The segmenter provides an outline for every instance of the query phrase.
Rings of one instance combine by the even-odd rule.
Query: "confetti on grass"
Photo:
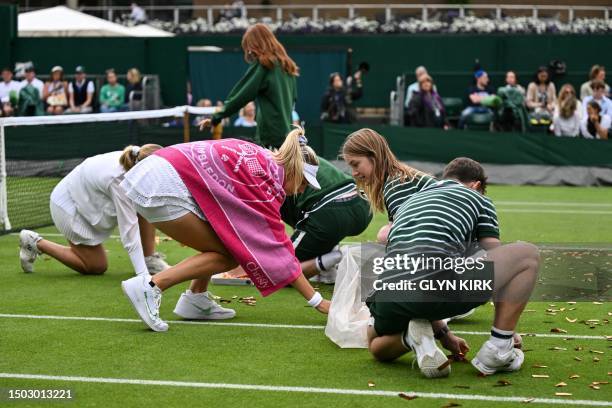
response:
[[[543,374],[532,374],[532,378],[549,378],[549,375]]]
[[[562,392],[557,392],[556,391],[555,396],[572,396],[572,393]]]
[[[372,381],[368,381],[368,387],[375,387],[375,383]]]
[[[404,392],[398,394],[399,397],[406,400],[412,400],[417,398],[419,397],[413,394],[402,393]]]

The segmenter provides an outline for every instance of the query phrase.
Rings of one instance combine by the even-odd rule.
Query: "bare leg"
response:
[[[56,259],[73,270],[83,274],[103,274],[107,269],[108,264],[106,255],[103,245],[98,245],[94,246],[78,245],[71,243],[69,247],[65,246],[43,239],[36,243],[38,249],[42,252]]]
[[[494,326],[499,329],[513,331],[524,308],[527,303],[535,285],[540,261],[538,248],[532,244],[520,242],[498,247],[488,252],[488,259],[494,262],[495,286],[494,298],[495,306],[495,315]]]
[[[316,266],[316,261],[315,259],[311,259],[303,262],[301,262],[302,271],[304,275],[307,279],[319,274],[319,271]]]
[[[401,338],[401,334],[378,336],[373,327],[368,326],[367,330],[369,346],[368,347],[370,352],[375,359],[385,362],[392,361],[411,351],[402,344]]]
[[[138,215],[139,228],[141,240],[143,251],[145,257],[151,256],[155,251],[155,228],[152,224],[145,220],[142,216]]]
[[[201,252],[160,273],[156,274],[152,279],[155,285],[164,290],[179,283],[189,280],[201,278],[207,282],[213,274],[229,270],[236,266],[236,262],[226,249],[208,222],[203,221],[192,212],[178,219],[170,221],[155,223],[155,227],[177,241],[196,250]]]

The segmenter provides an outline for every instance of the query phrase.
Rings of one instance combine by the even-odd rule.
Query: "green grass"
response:
[[[506,187],[492,186],[489,193],[498,205],[503,241],[524,240],[558,245],[579,244],[592,248],[579,253],[573,250],[547,249],[543,252],[544,265],[539,290],[546,294],[547,283],[574,279],[577,288],[592,285],[589,279],[603,279],[604,290],[593,294],[591,300],[570,305],[562,300],[530,303],[517,330],[529,333],[549,333],[552,328],[567,329],[567,337],[582,335],[602,336],[588,340],[557,338],[525,337],[526,361],[521,372],[479,379],[470,364],[454,364],[451,377],[438,380],[426,380],[412,365],[412,356],[408,355],[391,364],[376,363],[365,350],[341,350],[327,339],[322,330],[285,328],[171,324],[169,333],[157,334],[146,330],[143,323],[122,322],[44,320],[0,318],[0,372],[74,376],[351,389],[405,391],[477,395],[555,398],[555,392],[571,392],[569,399],[612,401],[612,385],[602,385],[599,391],[587,387],[592,381],[610,381],[612,343],[602,337],[612,333],[607,322],[612,311],[609,302],[594,304],[592,300],[609,297],[605,285],[610,275],[611,251],[592,250],[612,241],[612,189],[552,187]],[[110,268],[104,276],[82,277],[52,260],[38,260],[34,275],[21,274],[17,259],[17,236],[0,237],[0,313],[17,314],[102,317],[136,319],[135,314],[121,292],[120,281],[132,275],[129,259],[116,238],[107,243]],[[74,406],[179,406],[335,406],[340,407],[393,406],[442,407],[454,398],[404,400],[397,397],[294,393],[284,392],[84,383],[0,378],[0,388],[72,388],[75,394]],[[304,306],[306,302],[291,288],[263,299],[253,288],[216,286],[213,292],[226,298],[251,295],[259,299],[255,308],[234,302],[229,305],[238,311],[233,322],[303,325],[325,325],[325,317]],[[455,331],[487,331],[490,327],[493,307],[486,304],[468,319],[450,325]],[[169,263],[177,263],[193,252],[173,242],[160,242],[159,250],[167,254]],[[161,315],[168,320],[174,320],[172,309],[185,285],[180,285],[164,293]],[[377,216],[365,233],[346,241],[364,241],[375,237],[377,229],[386,222],[385,216]],[[506,402],[457,401],[464,407],[511,406]],[[487,337],[480,335],[465,335],[474,353]],[[64,406],[60,403],[22,403],[14,406]],[[529,211],[562,210],[571,212],[558,213],[506,211],[517,209]],[[333,287],[324,285],[320,288],[326,298],[331,296]],[[580,321],[598,319],[600,324],[590,327]],[[500,379],[510,380],[511,386],[495,386]],[[531,374],[548,374],[550,378],[534,379]],[[553,315],[546,313],[551,309],[566,309]],[[569,385],[562,388],[553,387],[562,380]],[[535,363],[549,368],[533,368]],[[565,317],[578,320],[569,324]],[[576,379],[568,379],[573,374],[581,375]],[[531,203],[514,205],[511,201]],[[567,349],[552,351],[553,346]],[[597,355],[589,350],[604,351]],[[55,232],[51,227],[42,232]],[[376,387],[367,387],[370,380]]]

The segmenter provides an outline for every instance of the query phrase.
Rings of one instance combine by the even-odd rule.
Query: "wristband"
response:
[[[434,338],[438,340],[439,340],[447,335],[450,331],[447,325],[446,327],[443,327],[438,331],[434,334]]]
[[[320,305],[320,304],[323,300],[323,299],[322,295],[318,292],[315,292],[311,299],[308,301],[308,305],[314,308],[315,308]]]

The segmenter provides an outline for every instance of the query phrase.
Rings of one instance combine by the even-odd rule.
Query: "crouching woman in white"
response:
[[[162,147],[158,145],[148,144],[142,147],[128,146],[124,150],[98,155],[85,160],[60,181],[51,194],[50,207],[52,219],[56,227],[69,242],[69,246],[64,246],[44,239],[34,231],[24,230],[20,231],[20,259],[23,272],[33,272],[35,259],[41,254],[47,254],[72,269],[82,274],[95,275],[104,273],[107,268],[107,257],[102,243],[109,238],[114,229],[118,226],[122,243],[128,254],[137,275],[160,272],[168,267],[159,254],[155,253],[155,229],[151,224],[137,215],[134,205],[119,186],[126,172],[137,163]]]

